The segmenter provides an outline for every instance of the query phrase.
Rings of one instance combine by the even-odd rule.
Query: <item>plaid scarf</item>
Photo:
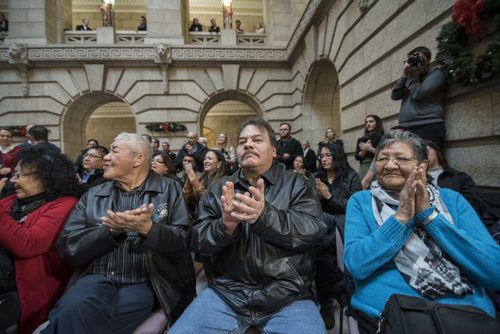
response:
[[[435,298],[449,293],[453,293],[461,296],[473,292],[473,287],[466,277],[461,274],[460,270],[434,241],[421,224],[416,224],[413,231],[408,238],[402,248],[393,259],[397,268],[406,281],[421,295],[428,298]],[[378,181],[373,181],[371,187],[373,212],[378,226],[382,226],[389,217],[394,215],[399,204],[399,194],[389,193],[381,187]],[[426,188],[429,196],[429,202],[449,223],[454,224],[453,219],[442,200],[438,191],[434,186],[428,184]]]

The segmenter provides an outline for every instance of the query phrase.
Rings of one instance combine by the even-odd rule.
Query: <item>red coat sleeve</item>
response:
[[[67,218],[77,201],[74,197],[63,197],[46,203],[37,209],[30,213],[24,224],[20,224],[10,216],[10,212],[13,201],[13,196],[0,201],[0,243],[17,257],[33,257],[44,253],[52,247]]]

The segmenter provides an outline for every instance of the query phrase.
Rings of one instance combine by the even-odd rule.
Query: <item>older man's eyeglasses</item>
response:
[[[391,160],[396,164],[400,166],[402,166],[407,165],[416,160],[414,157],[394,157],[380,156],[376,159],[376,163],[384,166]]]
[[[37,171],[35,171],[27,173],[22,174],[20,171],[14,171],[14,173],[12,175],[12,179],[19,179],[20,177],[24,177],[36,174],[39,172]]]

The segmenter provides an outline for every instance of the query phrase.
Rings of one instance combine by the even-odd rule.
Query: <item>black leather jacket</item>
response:
[[[265,208],[258,220],[253,224],[241,222],[233,236],[226,233],[223,225],[220,199],[223,186],[228,179],[233,182],[237,193],[248,191],[249,183],[240,172],[218,181],[202,197],[199,204],[199,216],[192,233],[192,247],[202,255],[209,258],[213,277],[209,281],[209,286],[235,311],[251,322],[259,324],[265,322],[272,313],[297,300],[312,298],[310,290],[315,274],[315,247],[325,234],[327,229],[320,215],[321,209],[310,183],[301,175],[274,166],[262,175],[265,182]]]
[[[152,216],[153,226],[149,234],[141,240],[141,244],[146,250],[148,269],[151,284],[156,297],[171,323],[179,317],[195,296],[195,278],[193,265],[186,240],[186,232],[189,225],[189,221],[180,186],[174,181],[151,172],[146,179],[144,202],[153,204],[155,209]],[[108,228],[101,223],[101,217],[105,215],[107,210],[112,207],[111,198],[114,182],[108,182],[89,189],[78,202],[69,217],[57,241],[56,245],[63,258],[74,267],[88,267],[92,260],[110,252],[120,244],[112,237]]]

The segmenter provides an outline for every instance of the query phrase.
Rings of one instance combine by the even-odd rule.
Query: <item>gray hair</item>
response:
[[[151,144],[141,135],[133,133],[122,132],[114,138],[115,141],[120,140],[127,141],[129,144],[129,149],[131,153],[137,154],[137,153],[145,155],[146,161],[148,168],[150,167],[152,156]]]
[[[397,142],[401,142],[406,144],[410,146],[416,159],[421,162],[427,159],[427,148],[425,143],[423,139],[417,135],[409,131],[390,131],[382,137],[376,153],[374,158],[377,159],[379,152],[384,148],[392,145]]]

